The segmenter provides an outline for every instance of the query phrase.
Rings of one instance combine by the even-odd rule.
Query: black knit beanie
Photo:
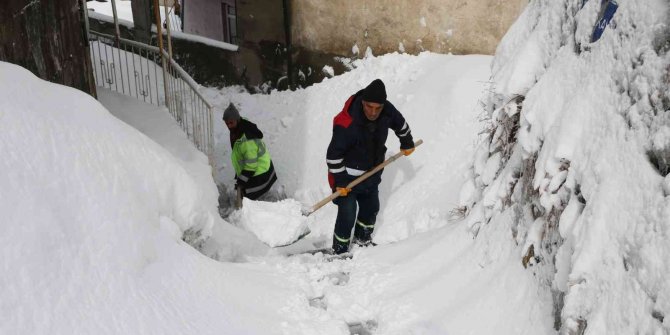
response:
[[[232,102],[231,102],[224,112],[223,116],[223,120],[225,121],[230,120],[238,120],[240,119],[240,115],[238,111]]]
[[[362,97],[363,101],[378,103],[382,104],[385,103],[387,97],[384,83],[379,79],[375,79],[363,90]]]

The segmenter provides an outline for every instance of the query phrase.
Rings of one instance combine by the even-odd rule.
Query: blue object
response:
[[[613,17],[618,8],[618,3],[614,0],[603,0],[602,6],[604,7],[604,10],[601,9],[601,13],[594,28],[591,41],[592,43],[598,40],[602,35],[605,29]]]

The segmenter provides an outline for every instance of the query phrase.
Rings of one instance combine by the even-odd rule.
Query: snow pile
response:
[[[217,216],[211,209],[216,207],[215,198],[205,196],[187,173],[161,147],[114,118],[92,98],[73,90],[37,80],[22,68],[2,63],[2,78],[12,79],[2,81],[2,127],[2,151],[8,154],[3,161],[4,189],[13,189],[16,193],[1,203],[6,210],[16,216],[9,220],[19,222],[29,213],[18,210],[17,206],[31,206],[44,215],[55,214],[61,222],[81,222],[101,216],[103,221],[109,219],[127,219],[138,212],[137,205],[125,206],[142,199],[146,207],[173,221],[181,232],[191,231],[197,239],[207,238]],[[82,192],[63,195],[58,191],[84,184]],[[110,204],[111,197],[128,192],[127,200]],[[68,210],[74,207],[83,210],[72,218]],[[33,188],[43,189],[43,192],[30,193]],[[41,95],[33,97],[34,91]],[[98,185],[95,190],[90,185]]]
[[[177,159],[153,141],[114,117],[93,98],[76,90],[42,81],[18,66],[0,62],[0,159],[0,256],[3,260],[0,275],[0,333],[5,334],[121,334],[142,333],[171,334],[224,332],[229,334],[252,333],[265,334],[280,333],[279,325],[285,318],[280,311],[288,300],[300,293],[296,288],[264,267],[247,268],[216,262],[200,254],[182,240],[199,245],[206,236],[225,224],[218,216],[211,178],[207,189],[199,181],[185,168],[186,162],[202,167],[203,155]],[[254,298],[263,297],[262,304]]]
[[[256,235],[260,240],[272,247],[284,246],[295,241],[301,236],[309,232],[308,225],[308,218],[302,215],[302,205],[298,202],[292,199],[286,199],[275,203],[269,202],[255,201],[244,198],[242,208],[232,213],[228,219],[232,223],[240,226]]]
[[[334,75],[334,69],[331,67],[333,66],[325,65],[322,70],[328,77],[333,77]]]
[[[568,334],[661,334],[670,330],[670,283],[666,278],[670,270],[670,197],[668,190],[670,153],[670,9],[667,1],[657,0],[643,2],[621,1],[614,18],[598,41],[591,42],[594,25],[607,2],[564,0],[560,1],[532,1],[499,46],[494,60],[492,90],[484,106],[489,123],[486,138],[476,152],[468,180],[461,190],[460,204],[472,232],[480,239],[499,229],[499,225],[510,226],[498,236],[511,236],[519,246],[518,261],[537,275],[539,282],[552,289],[557,331]]]
[[[100,103],[108,109],[110,113],[141,132],[166,149],[176,160],[196,183],[199,190],[210,206],[215,206],[219,195],[212,176],[212,169],[206,156],[196,149],[164,106],[159,107],[98,87],[98,96]],[[269,249],[249,233],[218,219],[212,230],[212,238],[207,239],[202,243],[198,243],[199,250],[215,259],[225,261],[234,261],[242,259],[247,256],[256,256],[266,254]]]

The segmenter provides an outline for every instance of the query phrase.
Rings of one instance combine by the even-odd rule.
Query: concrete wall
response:
[[[368,45],[375,55],[396,51],[402,48],[409,53],[415,54],[424,50],[442,53],[467,54],[493,54],[499,41],[524,8],[529,0],[511,0],[507,1],[495,0],[425,0],[421,1],[411,0],[292,0],[292,32],[293,42],[297,47],[353,57],[352,46],[357,45],[362,57]]]

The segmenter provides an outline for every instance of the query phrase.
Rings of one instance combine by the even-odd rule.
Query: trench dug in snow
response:
[[[263,132],[279,178],[278,185],[291,199],[284,209],[274,208],[275,204],[245,202],[244,206],[258,212],[258,222],[250,211],[240,217],[250,222],[239,225],[266,239],[274,238],[268,231],[283,231],[281,216],[271,213],[286,210],[289,214],[286,221],[299,226],[299,206],[310,206],[330,194],[326,179],[325,151],[329,143],[333,116],[338,113],[347,97],[377,77],[386,83],[388,99],[402,112],[411,128],[415,140],[422,139],[426,142],[410,156],[402,158],[385,168],[380,189],[381,206],[373,237],[378,247],[353,249],[353,259],[328,261],[323,254],[289,255],[330,246],[337,209],[330,203],[306,220],[311,233],[294,245],[271,249],[266,256],[249,258],[249,263],[269,264],[285,278],[299,284],[305,294],[299,307],[291,306],[290,311],[301,310],[290,317],[291,332],[300,334],[323,333],[329,328],[333,334],[442,333],[461,332],[502,333],[514,326],[508,333],[552,333],[551,297],[536,287],[532,274],[523,270],[511,241],[498,241],[491,236],[475,243],[463,225],[448,223],[452,210],[457,207],[461,186],[466,176],[481,126],[478,120],[480,99],[485,92],[490,73],[489,67],[490,57],[480,56],[458,57],[425,53],[418,56],[392,54],[358,62],[355,70],[297,92],[274,92],[269,95],[251,95],[230,90],[205,89],[204,94],[214,102],[220,112],[232,101],[242,112],[243,116],[256,123]],[[224,188],[233,178],[227,129],[216,124],[215,180]],[[398,141],[391,131],[387,144],[389,156],[398,151]],[[502,237],[509,228],[502,225],[497,232]],[[496,306],[508,306],[503,313]],[[524,320],[529,317],[535,321],[529,324]]]
[[[305,206],[293,199],[279,200],[275,202],[250,200],[245,198],[241,209],[233,211],[227,218],[231,223],[251,232],[261,241],[271,247],[282,247],[290,244],[304,234],[309,233],[308,222],[314,221],[302,214]],[[319,252],[313,255],[309,253],[293,255],[289,255],[304,264],[310,264],[310,273],[319,275],[311,277],[310,283],[312,290],[323,291],[321,295],[308,298],[309,306],[327,312],[329,308],[328,303],[328,295],[329,287],[344,287],[348,284],[350,277],[350,270],[346,264],[353,260],[349,258],[340,258],[330,255],[325,255]],[[363,320],[347,320],[346,324],[351,335],[368,335],[375,334],[378,324],[373,318]],[[360,252],[354,245],[352,252]]]
[[[202,93],[215,105],[214,120],[220,120],[222,111],[231,102],[236,104],[244,117],[256,123],[262,131],[279,179],[276,185],[288,199],[277,202],[244,201],[243,208],[227,217],[228,221],[214,226],[212,235],[201,251],[218,260],[243,262],[243,270],[267,273],[284,291],[274,292],[282,297],[256,303],[254,308],[264,311],[267,324],[261,333],[328,334],[456,333],[466,331],[482,333],[502,332],[511,325],[523,324],[527,334],[551,333],[551,300],[522,268],[511,242],[481,237],[475,242],[463,224],[449,223],[451,212],[458,204],[460,188],[468,170],[480,127],[478,102],[488,83],[490,56],[454,56],[425,53],[418,56],[393,54],[359,61],[355,70],[303,90],[252,96],[226,87],[222,90],[205,88]],[[371,248],[352,248],[353,259],[329,259],[327,255],[304,252],[330,246],[337,208],[331,203],[307,218],[303,218],[300,211],[329,195],[324,158],[332,129],[332,118],[341,108],[348,96],[377,78],[381,78],[386,83],[388,98],[405,116],[415,138],[426,142],[410,156],[401,158],[385,169],[380,190],[381,207],[376,224],[374,239],[378,246]],[[233,179],[228,132],[222,122],[215,122],[214,178],[222,194],[230,194]],[[290,246],[272,248],[267,245],[281,245],[304,231],[306,226],[312,233]],[[248,274],[242,282],[249,287],[240,292],[266,290],[252,285],[258,275]],[[391,132],[387,143],[388,155],[396,153],[400,144]],[[150,136],[166,147],[173,145],[157,132]],[[122,119],[135,118],[125,107],[114,115],[126,114]],[[486,306],[514,306],[502,312]],[[263,306],[282,305],[269,312]],[[506,333],[525,333],[516,327]],[[245,234],[226,227],[241,227]],[[502,225],[498,234],[509,228]],[[478,318],[488,321],[473,324]]]

